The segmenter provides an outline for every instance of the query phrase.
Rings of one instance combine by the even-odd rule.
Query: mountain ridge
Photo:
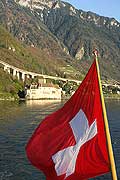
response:
[[[41,0],[34,0],[30,1],[26,0],[16,0],[18,1],[9,0],[8,5],[7,3],[8,12],[10,12],[9,17],[6,24],[9,31],[16,37],[23,42],[34,48],[39,48],[50,55],[67,62],[74,66],[78,72],[85,74],[91,63],[92,51],[94,48],[98,48],[100,55],[99,54],[101,70],[103,79],[114,79],[119,80],[120,78],[119,72],[120,70],[120,23],[113,18],[103,17],[91,12],[85,12],[77,9],[68,3],[59,1]],[[2,24],[3,22],[4,16],[0,16],[0,20]],[[1,10],[1,11],[6,17],[8,14]],[[26,5],[22,4],[22,2],[26,2]],[[29,3],[32,2],[32,4]]]
[[[97,25],[97,23],[101,22],[101,25],[104,25],[108,27],[109,28],[113,26],[120,27],[120,22],[118,21],[113,17],[109,17],[103,16],[93,12],[89,11],[84,11],[80,9],[75,8],[74,6],[67,2],[62,1],[44,0],[14,0],[15,2],[20,4],[22,6],[27,7],[34,11],[34,10],[38,10],[39,9],[43,11],[43,10],[47,9],[49,11],[51,9],[56,9],[54,8],[58,9],[62,7],[69,6],[70,10],[70,15],[77,15],[75,16],[81,18],[85,20],[92,21]],[[78,12],[80,13],[78,16]]]

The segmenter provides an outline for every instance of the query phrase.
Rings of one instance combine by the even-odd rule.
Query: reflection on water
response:
[[[26,102],[26,106],[37,106],[42,105],[40,106],[45,106],[49,105],[53,103],[59,103],[62,101],[60,100],[49,100],[45,99],[47,100],[27,100]]]
[[[25,150],[25,146],[29,138],[35,129],[45,116],[51,113],[56,110],[63,105],[63,102],[54,101],[48,100],[42,101],[37,100],[39,101],[29,101],[23,102],[25,101],[17,102],[8,102],[6,101],[0,102],[0,180],[45,180],[45,178],[43,174],[31,165],[30,164],[26,157]],[[120,179],[120,123],[119,119],[120,115],[120,101],[107,101],[106,103],[110,128],[112,136],[112,139],[116,162],[117,166],[117,170],[119,177],[118,179]],[[107,180],[111,179],[110,174],[98,178],[94,178],[94,179],[99,180]]]

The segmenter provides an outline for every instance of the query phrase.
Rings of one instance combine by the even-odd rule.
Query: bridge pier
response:
[[[4,66],[4,71],[7,71],[7,66]]]
[[[8,66],[7,71],[10,75],[10,68]]]
[[[69,81],[76,82],[74,83],[80,84],[81,82],[81,81],[70,79],[63,78],[54,76],[45,75],[37,73],[26,71],[28,70],[24,70],[11,65],[7,63],[0,60],[0,66],[1,64],[3,69],[4,67],[4,71],[8,72],[9,74],[13,74],[12,75],[17,77],[19,81],[20,79],[24,81],[25,81],[26,78],[31,79],[31,78],[34,79],[36,77],[40,77],[44,80],[42,80],[45,84],[46,82],[46,80],[49,79],[59,80],[64,82]]]
[[[32,74],[31,76],[33,80],[35,76]]]
[[[18,70],[17,72],[17,76],[18,80],[20,79],[20,75]]]
[[[14,68],[13,70],[13,76],[16,76],[17,74],[17,72]]]
[[[4,71],[7,71],[10,75],[10,67],[6,66],[4,66]]]
[[[22,75],[21,77],[24,83],[25,80],[25,73],[22,72],[21,75]]]
[[[28,78],[29,80],[30,76],[29,74],[28,74],[26,74],[26,78]]]

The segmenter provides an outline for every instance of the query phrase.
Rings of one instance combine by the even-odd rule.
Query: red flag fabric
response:
[[[74,94],[65,104],[62,108],[48,116],[43,120],[35,131],[28,143],[26,147],[26,150],[28,158],[34,166],[43,171],[46,176],[46,180],[81,180],[86,179],[100,175],[106,173],[110,171],[110,167],[106,143],[105,131],[104,127],[102,107],[100,97],[100,93],[95,59],[85,78],[79,87]]]

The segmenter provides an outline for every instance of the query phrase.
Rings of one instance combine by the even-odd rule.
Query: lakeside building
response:
[[[62,90],[63,89],[59,88],[59,86],[51,84],[44,83],[46,84],[32,84],[29,89],[26,89],[26,99],[32,99],[34,100],[37,99],[35,100],[40,99],[61,99]]]

